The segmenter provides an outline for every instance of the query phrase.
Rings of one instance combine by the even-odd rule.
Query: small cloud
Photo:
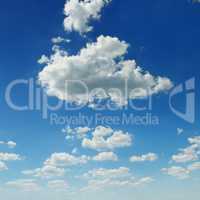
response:
[[[192,0],[192,3],[200,3],[200,0]]]
[[[3,171],[9,170],[8,169],[8,168],[4,162],[0,161],[0,172]]]
[[[5,145],[9,147],[7,148],[11,148],[11,149],[16,147],[17,144],[13,141],[3,142],[5,141],[0,141],[0,145]]]
[[[7,144],[9,148],[15,148],[17,144],[15,142],[11,141],[10,140]]]
[[[46,165],[41,168],[34,169],[32,170],[28,170],[22,171],[22,174],[29,176],[44,178],[51,178],[64,176],[65,172],[65,169],[61,168],[58,168],[55,166]]]
[[[88,179],[95,178],[119,178],[126,177],[130,176],[130,169],[126,167],[121,167],[117,168],[109,169],[103,168],[95,169],[91,170],[84,174],[83,175],[84,178],[90,178]]]
[[[100,0],[96,1],[81,0],[83,1],[75,0],[68,0],[67,2],[66,0],[64,11],[65,16],[66,16],[64,20],[64,26],[65,30],[70,32],[75,31],[79,32],[81,34],[86,33],[92,30],[94,28],[93,27],[89,25],[90,21],[92,20],[96,20],[100,19],[101,15],[101,11],[105,5],[106,6],[109,2],[110,4],[111,0]]]
[[[200,149],[200,136],[195,136],[197,137],[189,138],[188,137],[188,141],[190,145],[183,149],[179,149],[179,153],[178,153],[174,155],[172,155],[172,161],[176,162],[177,163],[185,163],[194,161],[198,160],[198,157]]]
[[[190,170],[187,169],[183,167],[175,166],[173,166],[169,168],[164,168],[160,170],[165,174],[170,175],[168,176],[173,176],[177,178],[183,180],[181,179],[186,179],[190,177]]]
[[[6,153],[0,152],[0,161],[14,161],[23,160],[23,158],[18,154],[10,153]]]
[[[133,156],[130,158],[130,162],[143,162],[148,161],[152,162],[157,160],[158,158],[158,156],[154,153],[147,153],[149,154],[145,154],[140,156]]]
[[[111,127],[97,126],[93,132],[92,133],[92,137],[91,139],[87,138],[84,138],[82,142],[82,146],[83,148],[92,149],[97,151],[112,150],[117,148],[121,148],[130,147],[132,144],[132,136],[128,133],[123,132],[122,130],[118,130],[116,131],[110,128]]]
[[[55,44],[59,44],[64,42],[69,43],[72,41],[70,39],[66,39],[59,36],[57,37],[55,37],[51,39],[52,43]]]
[[[78,165],[82,164],[86,164],[90,159],[91,158],[85,155],[83,155],[79,157],[80,156],[76,156],[66,153],[54,153],[50,156],[51,157],[47,159],[44,164],[47,165],[59,167],[65,167]]]
[[[81,189],[81,191],[99,190],[103,189],[104,190],[106,189],[120,187],[118,188],[126,187],[124,188],[131,187],[138,187],[138,186],[151,183],[154,179],[150,177],[145,177],[137,178],[133,177],[131,173],[130,174],[130,169],[125,167],[122,167],[118,168],[108,169],[102,168],[91,170],[84,174],[83,177],[84,178],[87,180],[88,180],[88,185],[85,187]]]
[[[49,62],[49,58],[45,55],[42,55],[40,59],[38,61],[39,64],[47,64]]]
[[[93,158],[94,161],[102,162],[105,161],[118,161],[118,157],[115,153],[111,152],[102,152],[98,154],[94,157]]]
[[[189,170],[192,171],[200,170],[200,162],[197,162],[193,163],[190,165],[188,167]]]
[[[29,179],[17,179],[19,180],[11,181],[10,181],[5,184],[7,187],[21,190],[28,191],[36,191],[40,189],[40,188],[37,182],[35,181],[37,180]]]
[[[69,188],[67,187],[69,187],[67,182],[63,180],[51,180],[53,181],[49,181],[48,184],[47,182],[48,188],[56,190],[65,190]]]

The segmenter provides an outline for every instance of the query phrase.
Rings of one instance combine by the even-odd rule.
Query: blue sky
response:
[[[199,104],[199,62],[200,29],[199,25],[200,5],[189,0],[147,1],[123,0],[113,0],[106,3],[101,0],[93,1],[93,6],[86,2],[81,3],[75,0],[40,1],[36,0],[30,2],[20,0],[16,2],[2,2],[0,9],[0,52],[1,56],[0,67],[1,91],[0,95],[1,115],[0,138],[0,190],[2,198],[6,200],[16,199],[24,200],[28,198],[32,200],[39,199],[59,200],[70,199],[80,200],[91,199],[116,199],[165,200],[183,200],[199,198],[200,167]],[[72,100],[75,104],[79,96],[82,103],[85,99],[78,87],[72,87],[69,96],[65,97],[65,91],[62,84],[71,78],[84,81],[89,89],[94,89],[96,85],[108,92],[109,87],[119,88],[123,94],[123,78],[128,76],[129,86],[143,88],[141,92],[151,88],[152,100],[152,109],[148,110],[138,111],[125,103],[124,99],[113,93],[109,94],[115,104],[122,103],[115,112],[105,108],[102,112],[91,108],[95,102],[88,102],[83,108],[71,111],[62,107],[54,111],[49,110],[46,119],[43,111],[45,103],[41,104],[42,108],[38,110],[29,108],[25,111],[17,111],[11,108],[5,97],[8,85],[15,80],[29,80],[31,77],[34,81],[34,92],[38,89],[44,93],[49,103],[54,105],[63,98],[65,103]],[[169,107],[169,96],[179,84],[185,85],[185,81],[195,78],[195,86],[194,90],[196,103],[189,102],[194,108],[195,120],[191,123],[176,115]],[[24,105],[29,102],[27,85],[16,85],[11,94],[11,98],[16,105]],[[132,115],[139,118],[150,115],[158,120],[157,124],[147,123],[122,123],[123,117]],[[186,106],[185,91],[173,98],[173,107],[183,113]],[[93,119],[90,123],[74,123],[60,122],[64,119],[72,117],[78,119],[79,115]],[[136,97],[129,100],[139,107],[147,104],[149,100],[142,100]],[[94,123],[97,115],[101,115],[101,120],[118,118],[120,122],[116,123],[106,121]],[[60,123],[52,123],[52,115],[57,117]],[[106,97],[100,105],[110,102]],[[37,98],[34,93],[34,104]]]

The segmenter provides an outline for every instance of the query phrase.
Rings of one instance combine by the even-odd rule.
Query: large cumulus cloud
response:
[[[45,67],[39,74],[39,82],[47,91],[48,95],[55,96],[60,99],[79,103],[89,102],[91,105],[95,98],[104,99],[110,98],[114,102],[120,105],[124,105],[127,103],[127,99],[135,99],[165,91],[172,87],[172,83],[170,79],[166,77],[156,76],[153,75],[149,72],[144,70],[136,64],[135,60],[125,60],[124,57],[127,52],[129,45],[124,41],[120,41],[117,37],[104,36],[102,35],[98,37],[96,42],[86,44],[86,47],[81,49],[80,52],[75,55],[70,55],[66,52],[57,48],[47,61]],[[86,88],[91,95],[89,97],[86,92]],[[72,82],[71,80],[75,80],[79,82]]]

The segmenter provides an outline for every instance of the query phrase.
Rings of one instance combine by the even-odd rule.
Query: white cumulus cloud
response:
[[[173,166],[169,168],[165,168],[161,169],[162,172],[168,175],[173,176],[179,179],[185,179],[190,177],[190,172],[191,174],[190,170],[187,169],[183,167],[177,166]]]
[[[50,158],[46,160],[44,164],[47,165],[61,167],[74,166],[72,165],[86,164],[90,158],[89,157],[84,155],[80,156],[81,157],[76,156],[66,153],[53,153],[50,157]]]
[[[11,149],[16,147],[17,144],[13,141],[7,141],[9,142],[1,141],[0,140],[0,145],[5,145],[9,148],[11,148]]]
[[[115,153],[111,152],[102,152],[93,157],[93,160],[96,161],[102,162],[103,161],[118,161],[118,157]]]
[[[19,154],[9,153],[4,153],[0,152],[0,161],[13,161],[22,160],[23,159]]]
[[[66,139],[73,139],[75,137],[79,139],[84,139],[82,138],[86,137],[89,132],[90,130],[91,132],[91,128],[84,126],[86,127],[78,127],[73,129],[69,127],[62,129],[62,132],[67,134]]]
[[[134,156],[130,157],[130,162],[140,162],[151,161],[152,162],[158,159],[158,156],[154,153],[147,153],[149,154],[145,154],[140,156]]]
[[[80,190],[83,191],[99,190],[103,190],[101,189],[105,190],[111,188],[119,188],[126,187],[124,188],[131,187],[139,187],[137,186],[148,184],[154,181],[155,180],[151,177],[144,177],[137,179],[133,178],[135,177],[131,177],[124,180],[119,180],[121,179],[115,180],[117,179],[112,179],[106,178],[108,179],[93,179],[88,181],[88,185]]]
[[[46,166],[41,167],[43,168],[39,168],[32,170],[26,170],[21,172],[25,175],[28,175],[36,177],[45,178],[52,178],[57,177],[64,176],[65,172],[66,171],[62,168],[58,168],[54,166],[44,165]]]
[[[124,60],[123,57],[127,52],[128,44],[124,41],[120,41],[117,37],[103,36],[102,35],[98,37],[96,42],[87,44],[85,48],[82,48],[77,55],[68,55],[68,53],[59,49],[47,59],[45,57],[41,60],[47,62],[45,68],[38,74],[40,86],[46,88],[47,94],[51,96],[55,96],[62,100],[65,100],[70,102],[74,102],[78,104],[85,104],[94,105],[95,99],[108,99],[120,106],[127,104],[127,99],[135,99],[168,90],[172,87],[172,82],[166,77],[155,76],[138,66],[134,60]],[[127,90],[125,89],[125,85],[127,86]]]
[[[126,167],[122,167],[118,168],[108,169],[104,168],[94,169],[89,171],[82,176],[85,178],[113,178],[126,177],[130,175],[130,169]]]
[[[185,163],[198,160],[200,152],[200,136],[195,136],[197,137],[189,138],[188,141],[190,144],[189,146],[183,149],[178,150],[180,151],[179,153],[172,156],[172,161],[176,162],[177,163]]]
[[[65,16],[66,16],[64,20],[64,26],[65,30],[70,32],[72,31],[76,31],[80,33],[81,34],[91,31],[93,29],[91,25],[89,24],[91,20],[96,20],[100,19],[101,15],[100,13],[103,7],[108,4],[111,0],[67,0],[65,5],[64,12]]]
[[[110,149],[120,148],[127,147],[131,146],[132,142],[132,138],[130,134],[128,133],[124,133],[123,131],[119,130],[120,131],[115,131],[108,127],[108,128],[101,126],[96,127],[96,128],[92,134],[92,139],[84,138],[82,142],[82,147],[92,149],[99,151]]]
[[[125,167],[121,167],[119,168],[108,169],[104,168],[94,169],[89,171],[83,175],[83,178],[87,178],[85,179],[88,180],[88,184],[86,187],[82,188],[82,191],[89,190],[93,190],[108,189],[111,187],[115,188],[118,187],[134,187],[145,184],[151,183],[154,179],[150,177],[145,177],[137,178],[133,177],[131,173],[129,168]]]

